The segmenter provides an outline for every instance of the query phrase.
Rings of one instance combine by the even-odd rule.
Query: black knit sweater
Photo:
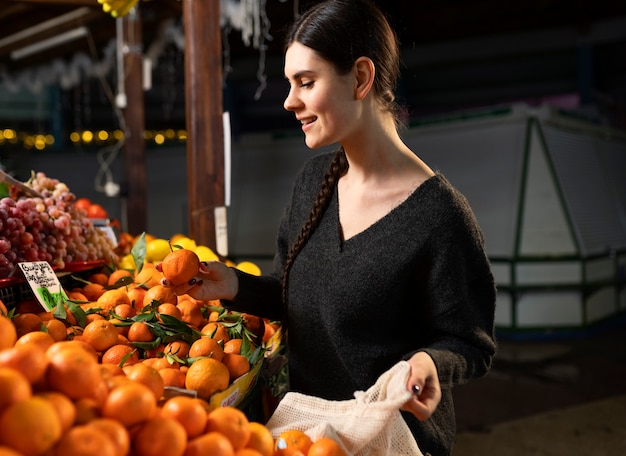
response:
[[[480,229],[466,200],[440,173],[421,184],[406,200],[364,231],[344,242],[341,237],[336,190],[320,224],[293,264],[288,281],[288,349],[291,390],[332,400],[352,399],[355,391],[368,389],[380,375],[401,359],[407,359],[417,351],[425,351],[432,357],[437,367],[442,389],[442,400],[434,415],[424,423],[404,413],[421,450],[436,455],[450,454],[456,430],[451,388],[483,375],[489,370],[496,348],[494,333],[495,288]],[[312,207],[332,155],[324,154],[311,159],[299,176],[278,233],[275,274],[259,278],[239,272],[240,289],[235,301],[226,305],[232,308],[282,320],[280,273],[289,247],[293,244]]]

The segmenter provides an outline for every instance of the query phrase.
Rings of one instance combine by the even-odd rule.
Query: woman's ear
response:
[[[356,82],[355,91],[355,97],[357,100],[361,100],[365,98],[373,85],[375,73],[375,67],[373,62],[370,58],[364,57],[359,57],[355,63]]]

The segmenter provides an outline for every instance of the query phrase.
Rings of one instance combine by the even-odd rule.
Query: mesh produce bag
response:
[[[302,430],[315,441],[324,436],[331,437],[340,442],[350,456],[423,456],[398,409],[412,396],[406,387],[410,370],[409,362],[401,361],[381,375],[374,385],[366,391],[356,391],[353,399],[342,401],[332,401],[289,391],[280,402],[267,424],[275,439],[281,432],[292,429]]]

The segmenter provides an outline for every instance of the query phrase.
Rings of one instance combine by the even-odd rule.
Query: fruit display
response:
[[[54,311],[46,312],[33,300],[25,300],[13,306],[0,305],[0,454],[43,455],[52,456],[88,454],[119,456],[220,454],[230,456],[327,456],[344,454],[336,442],[324,438],[315,443],[300,430],[275,436],[263,423],[250,420],[243,411],[234,406],[214,404],[211,400],[214,395],[250,373],[252,367],[260,365],[280,332],[278,324],[250,315],[229,311],[212,301],[204,302],[173,294],[159,284],[162,275],[153,264],[145,263],[139,271],[98,269],[76,276],[76,286],[67,290],[68,301]]]
[[[117,262],[117,255],[112,240],[101,230],[96,228],[86,212],[75,204],[76,197],[65,184],[40,172],[32,175],[30,180],[24,184],[41,196],[26,195],[16,192],[0,199],[0,278],[5,278],[13,275],[19,262],[47,261],[56,269],[64,269],[68,263],[102,260],[108,262]]]

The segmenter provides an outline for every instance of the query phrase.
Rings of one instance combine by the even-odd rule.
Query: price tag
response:
[[[57,277],[49,263],[45,261],[38,262],[24,262],[18,264],[24,275],[35,296],[44,309],[48,311],[53,311],[57,303],[64,299],[68,299]]]

